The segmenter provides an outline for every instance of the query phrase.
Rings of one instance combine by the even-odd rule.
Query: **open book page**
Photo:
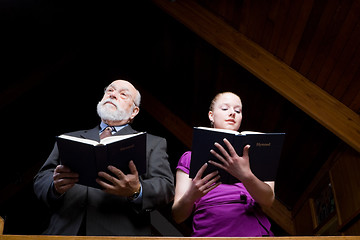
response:
[[[232,130],[224,129],[213,128],[203,127],[198,127],[196,128],[206,130],[213,131],[227,133],[236,135],[240,135],[255,134],[265,134],[261,132],[249,131],[244,131],[240,132]]]
[[[214,128],[202,127],[196,127],[199,129],[211,131],[220,132],[232,134],[239,135],[241,134],[237,131],[225,129]]]
[[[248,131],[243,131],[239,134],[243,135],[254,134],[266,134],[262,132]]]
[[[58,137],[61,138],[73,141],[80,142],[85,144],[94,145],[92,146],[101,145],[106,145],[115,142],[119,141],[136,136],[144,133],[145,132],[140,132],[140,133],[124,135],[115,136],[111,136],[103,139],[99,142],[98,142],[94,140],[87,139],[71,136],[63,134]]]
[[[144,132],[139,132],[139,133],[124,135],[111,136],[103,139],[100,142],[100,144],[105,145],[115,142],[119,141],[133,137],[134,137],[138,135],[144,134]]]
[[[60,135],[59,138],[61,138],[69,140],[83,143],[95,146],[99,144],[99,142],[93,140],[81,138],[67,135],[63,134],[64,135]]]

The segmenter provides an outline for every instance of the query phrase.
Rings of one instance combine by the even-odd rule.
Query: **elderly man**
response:
[[[107,167],[111,174],[99,172],[97,182],[102,188],[102,190],[77,184],[79,175],[66,166],[60,165],[59,152],[56,144],[51,154],[34,179],[34,190],[38,198],[45,202],[50,209],[52,214],[49,226],[44,234],[69,235],[143,235],[151,235],[149,211],[157,206],[168,203],[172,200],[174,193],[174,181],[167,157],[166,150],[166,139],[147,134],[147,144],[146,149],[147,172],[139,177],[135,164],[131,160],[129,164],[130,174],[125,174],[119,169],[112,166]],[[129,124],[139,112],[140,100],[140,94],[132,84],[123,80],[118,80],[113,82],[105,89],[105,93],[102,99],[98,104],[97,111],[101,119],[101,124],[92,129],[68,133],[70,135],[99,141],[105,135],[116,135],[136,133]]]

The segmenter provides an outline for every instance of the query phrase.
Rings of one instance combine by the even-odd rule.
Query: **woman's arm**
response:
[[[257,203],[258,203],[263,207],[267,207],[267,208],[271,207],[275,199],[274,187],[275,183],[273,181],[271,182],[264,182],[260,180],[254,175],[251,175],[253,176],[243,181],[242,182],[250,194],[254,199]]]
[[[209,174],[202,178],[203,173],[208,165],[204,164],[199,170],[194,179],[189,178],[188,174],[180,170],[177,170],[176,175],[176,183],[175,192],[174,203],[172,207],[172,215],[174,220],[178,223],[180,223],[184,221],[191,215],[195,201],[203,196],[216,187],[222,183],[217,182],[220,177],[217,171]]]
[[[275,182],[264,182],[258,179],[252,172],[250,168],[249,160],[249,156],[248,154],[250,146],[246,145],[244,148],[242,157],[238,156],[235,150],[231,144],[227,139],[224,139],[224,142],[229,151],[228,153],[220,144],[216,143],[215,142],[215,146],[221,151],[222,156],[214,151],[212,150],[212,154],[220,160],[222,164],[212,161],[208,161],[212,164],[216,166],[225,170],[238,179],[243,183],[247,190],[257,203],[265,207],[271,207],[272,204],[275,198],[274,188]]]

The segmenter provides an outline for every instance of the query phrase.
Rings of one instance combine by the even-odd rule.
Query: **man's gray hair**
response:
[[[141,96],[140,92],[136,89],[137,94],[136,95],[134,101],[135,105],[138,107],[140,107],[141,100]]]

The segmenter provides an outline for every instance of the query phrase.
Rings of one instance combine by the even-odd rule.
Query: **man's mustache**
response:
[[[117,110],[119,108],[118,104],[115,100],[111,99],[107,99],[103,101],[102,104],[103,105],[107,104],[105,103],[110,103],[116,106]]]

